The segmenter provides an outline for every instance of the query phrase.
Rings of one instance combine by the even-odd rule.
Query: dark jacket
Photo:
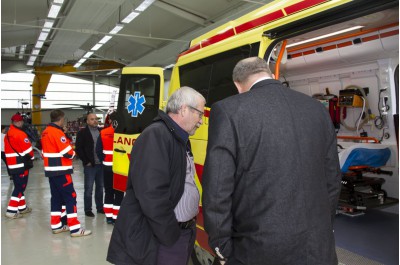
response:
[[[90,162],[93,168],[95,166],[94,149],[94,143],[92,135],[88,126],[87,124],[87,126],[79,131],[76,138],[75,150],[81,160],[82,160],[83,166],[85,166]]]
[[[150,126],[145,129],[137,139],[132,149],[126,194],[122,202],[118,217],[114,227],[108,251],[107,260],[112,263],[122,265],[152,265],[157,263],[157,253],[159,244],[170,246],[176,242],[180,235],[180,229],[174,213],[175,208],[183,194],[186,172],[186,149],[189,141],[184,139],[177,132],[176,124],[164,112],[160,111],[158,115]]]
[[[280,82],[271,79],[261,81],[253,86],[250,91],[230,97],[213,105],[210,114],[209,139],[203,177],[203,210],[206,230],[209,235],[210,247],[217,252],[216,247],[228,261],[227,265],[245,264],[258,265],[272,264],[277,265],[332,265],[337,263],[333,230],[333,221],[340,191],[341,182],[335,132],[328,113],[322,104],[306,95],[282,86]]]

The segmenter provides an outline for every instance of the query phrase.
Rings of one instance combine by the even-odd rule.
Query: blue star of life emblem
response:
[[[130,112],[132,117],[137,117],[139,113],[142,114],[145,108],[143,105],[146,101],[144,95],[140,95],[140,92],[135,92],[134,95],[130,95],[129,99],[128,100],[129,104],[127,107],[127,108],[129,114]]]

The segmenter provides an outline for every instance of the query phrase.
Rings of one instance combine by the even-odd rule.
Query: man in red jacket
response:
[[[24,156],[28,153],[33,161],[34,156],[32,146],[30,141],[26,133],[22,129],[24,122],[23,117],[18,113],[12,116],[10,128],[6,135],[4,140],[5,154],[7,165],[14,182],[14,187],[5,216],[12,219],[20,218],[24,214],[31,212],[31,208],[26,206],[24,193],[28,181],[29,169],[24,166]]]
[[[112,125],[112,120],[110,117],[110,125],[99,132],[101,133],[96,146],[96,150],[98,157],[102,160],[103,166],[104,187],[105,191],[104,201],[104,205],[103,209],[106,216],[106,222],[109,224],[114,224],[117,218],[121,203],[124,196],[124,192],[117,190],[113,188],[113,173],[112,169],[113,161],[113,154],[114,132],[114,128]]]
[[[77,217],[76,194],[72,180],[73,166],[72,164],[75,153],[63,130],[64,118],[64,113],[60,110],[53,110],[50,114],[51,122],[42,133],[42,148],[44,163],[45,176],[49,178],[51,194],[51,227],[54,234],[69,231],[71,232],[71,237],[80,237],[90,235],[91,231],[82,228]],[[68,227],[62,219],[62,206],[64,203],[66,207]]]

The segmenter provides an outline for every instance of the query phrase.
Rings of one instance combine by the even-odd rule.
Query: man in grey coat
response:
[[[328,113],[322,104],[308,96],[285,87],[278,81],[274,79],[266,62],[257,56],[240,61],[234,68],[233,79],[239,94],[213,104],[210,115],[209,128],[209,139],[203,177],[203,206],[205,229],[209,236],[209,243],[221,264],[234,265],[238,264],[255,265],[313,265],[317,264],[332,265],[338,263],[333,232],[333,222],[341,185],[341,179],[336,142],[336,134]]]

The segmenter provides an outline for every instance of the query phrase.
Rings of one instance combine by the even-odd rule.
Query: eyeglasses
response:
[[[199,116],[200,119],[202,119],[204,115],[204,112],[199,110],[200,109],[195,108],[191,106],[188,106],[189,108],[197,112]]]

